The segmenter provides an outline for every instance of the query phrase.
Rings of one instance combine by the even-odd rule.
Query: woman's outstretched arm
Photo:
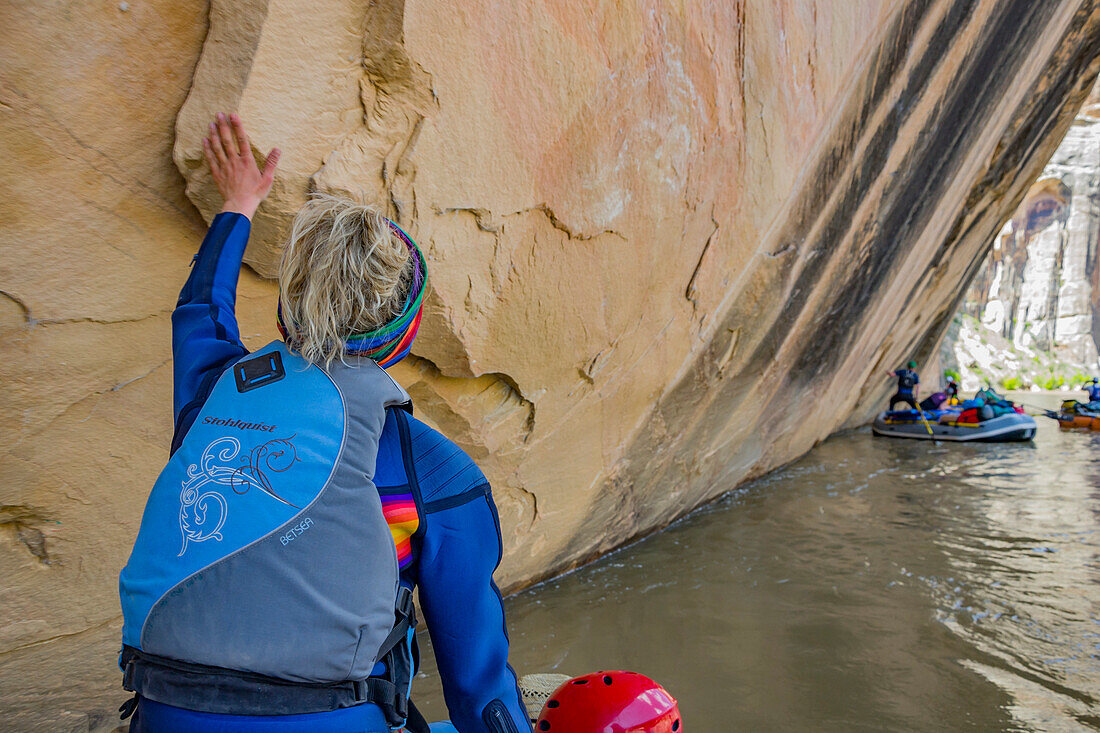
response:
[[[215,217],[194,261],[192,271],[182,290],[172,317],[174,370],[174,430],[172,452],[178,447],[218,377],[230,365],[247,353],[240,339],[235,313],[235,301],[238,276],[250,229],[250,219],[270,189],[280,153],[278,149],[271,150],[262,171],[257,166],[240,116],[219,114],[210,125],[210,135],[203,140],[203,149],[215,182],[225,201],[222,211]]]

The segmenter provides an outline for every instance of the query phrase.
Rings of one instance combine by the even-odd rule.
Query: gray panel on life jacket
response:
[[[327,372],[343,397],[346,426],[331,426],[334,431],[344,430],[344,442],[331,476],[316,500],[271,534],[193,575],[164,596],[150,612],[141,635],[142,648],[149,653],[197,663],[259,673],[288,680],[320,682],[367,678],[381,645],[392,628],[399,575],[395,548],[373,480],[379,440],[387,407],[409,402],[408,395],[374,361],[351,358],[347,364],[336,363]],[[295,373],[307,367],[299,357],[286,367],[286,380],[293,380]],[[288,416],[308,407],[287,405]],[[301,394],[304,405],[310,395]]]

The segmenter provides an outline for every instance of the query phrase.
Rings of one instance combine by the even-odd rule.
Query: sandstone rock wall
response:
[[[886,393],[881,370],[908,356],[931,353],[989,243],[1040,170],[1096,76],[1100,18],[1092,0],[886,0],[689,3],[432,2],[413,0],[226,0],[133,2],[0,8],[0,146],[5,164],[0,282],[3,456],[0,460],[0,708],[13,729],[82,730],[110,727],[117,677],[111,666],[119,625],[115,583],[171,435],[168,313],[215,201],[197,152],[203,124],[214,110],[240,110],[262,151],[276,144],[286,151],[273,197],[260,213],[247,259],[259,275],[270,274],[288,218],[311,190],[338,190],[380,205],[419,239],[430,261],[433,290],[415,355],[395,370],[424,416],[455,438],[486,468],[501,509],[506,555],[497,580],[508,589],[600,553],[800,454],[838,427],[863,421]],[[237,302],[247,345],[273,339],[274,287],[249,271]]]
[[[75,3],[46,1],[34,3],[0,3],[0,237],[0,655],[0,729],[53,731],[111,730],[118,722],[119,680],[111,658],[117,651],[121,619],[117,598],[117,573],[135,533],[145,495],[163,464],[171,434],[170,313],[205,225],[184,193],[184,184],[171,161],[177,114],[186,97],[206,33],[208,9],[205,0]],[[238,303],[244,332],[252,345],[263,343],[271,334],[270,284],[245,272]]]
[[[1100,293],[1094,292],[1094,285],[1100,278],[1096,251],[1100,236],[1100,117],[1093,116],[1095,100],[1100,100],[1100,86],[1092,94],[1036,182],[1029,189],[1025,199],[995,239],[993,249],[968,292],[965,307],[970,314],[981,317],[983,324],[1021,348],[1050,352],[1061,361],[1084,368],[1095,368],[1097,360],[1096,334],[1100,331]]]
[[[342,192],[381,205],[419,240],[431,263],[432,293],[415,356],[393,372],[409,386],[422,414],[445,430],[486,467],[506,524],[506,560],[499,579],[507,587],[555,570],[672,518],[714,491],[682,488],[641,494],[642,516],[631,506],[597,505],[629,463],[626,454],[657,403],[715,335],[716,317],[760,254],[762,233],[773,223],[836,108],[897,6],[877,1],[840,4],[641,4],[630,9],[590,2],[564,13],[557,3],[466,3],[458,9],[432,2],[328,3],[270,1],[251,36],[224,19],[239,17],[246,1],[214,2],[209,40],[177,123],[176,163],[188,180],[188,194],[208,219],[221,205],[200,160],[204,122],[216,110],[235,106],[251,122],[257,148],[283,147],[285,169],[258,219],[258,237],[245,258],[261,273],[273,273],[281,234],[311,189]],[[294,32],[304,17],[320,13],[348,34]],[[226,55],[239,64],[225,74]]]

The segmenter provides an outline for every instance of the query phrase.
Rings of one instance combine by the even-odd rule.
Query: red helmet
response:
[[[590,674],[571,679],[556,689],[543,708],[535,726],[536,731],[550,731],[554,733],[679,733],[682,729],[681,719],[676,700],[662,687],[644,675],[625,671],[609,671]]]

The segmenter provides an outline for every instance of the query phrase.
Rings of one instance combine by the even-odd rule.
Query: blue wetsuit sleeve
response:
[[[486,478],[470,457],[452,441],[413,417],[395,411],[409,448],[408,478],[423,513],[420,531],[414,541],[417,547],[416,576],[422,609],[429,629],[452,722],[463,733],[519,733],[530,730],[514,672],[507,664],[509,647],[502,598],[491,577],[502,556],[499,521]]]
[[[507,662],[509,647],[501,595],[491,577],[502,556],[499,521],[488,485],[436,503],[446,507],[432,513],[429,505],[418,568],[420,600],[434,648],[451,721],[461,733],[518,733],[531,730],[519,693],[516,675]]]
[[[175,433],[172,446],[173,452],[190,426],[218,377],[227,367],[248,353],[241,341],[235,313],[236,288],[243,255],[250,231],[250,221],[243,215],[235,213],[220,213],[215,217],[201,246],[194,259],[191,274],[182,289],[172,317],[172,328],[174,371],[174,415]]]

